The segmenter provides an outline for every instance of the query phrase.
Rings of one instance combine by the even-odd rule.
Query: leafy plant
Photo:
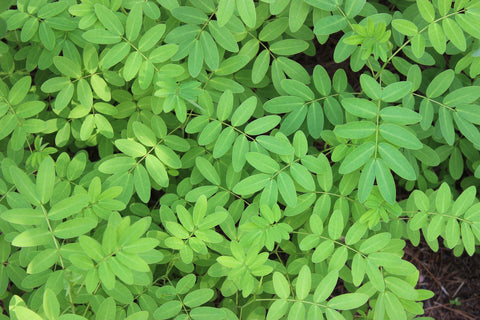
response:
[[[480,176],[480,104],[480,56],[480,2],[473,0],[419,0],[399,1],[333,0],[149,0],[19,0],[0,3],[0,194],[0,294],[5,311],[0,318],[27,319],[273,319],[410,319],[423,314],[422,302],[433,294],[416,286],[420,272],[403,258],[406,239],[417,246],[422,235],[433,251],[439,250],[440,240],[458,256],[465,252],[472,256],[480,239],[480,205],[476,193]],[[334,62],[346,66],[332,72],[317,64],[312,70],[301,65],[302,56],[313,56],[330,38],[339,39],[333,53]],[[351,75],[361,73],[356,87]]]

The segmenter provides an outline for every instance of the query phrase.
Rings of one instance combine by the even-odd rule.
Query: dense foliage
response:
[[[422,235],[434,252],[443,244],[459,256],[464,252],[472,256],[480,239],[480,203],[475,195],[480,176],[480,80],[480,2],[476,0],[371,0],[83,0],[3,0],[0,5],[0,293],[4,311],[0,319],[130,319],[311,319],[410,319],[423,314],[422,301],[431,297],[431,291],[415,289],[420,272],[402,256],[407,239],[417,246]],[[318,64],[311,70],[299,64],[293,55],[315,56],[332,34],[339,39],[332,55],[347,68],[331,72]],[[358,81],[351,77],[356,72],[362,72]]]

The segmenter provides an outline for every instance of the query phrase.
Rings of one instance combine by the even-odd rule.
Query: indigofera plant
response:
[[[422,237],[434,252],[443,244],[457,255],[475,255],[480,238],[480,203],[475,190],[480,184],[480,2],[476,0],[260,0],[5,0],[0,3],[0,292],[3,309],[0,319],[36,320],[117,319],[139,320],[156,319],[331,319],[412,319],[424,314],[422,302],[434,295],[431,291],[416,288],[420,272],[403,257],[406,240],[417,246]],[[314,66],[302,62],[319,55],[319,50],[332,50],[333,61],[320,61]]]

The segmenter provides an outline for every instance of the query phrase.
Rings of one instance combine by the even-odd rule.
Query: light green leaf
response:
[[[277,177],[277,181],[278,189],[283,198],[288,206],[293,207],[295,207],[297,203],[297,198],[295,186],[292,179],[288,174],[284,172],[280,172]]]
[[[347,19],[340,15],[330,15],[320,19],[315,23],[314,28],[314,33],[319,36],[325,35],[329,35],[337,32],[341,30],[347,26]]]
[[[355,139],[359,139],[368,137],[372,135],[376,132],[376,126],[373,122],[369,121],[354,121],[341,125],[336,125],[334,129],[334,133],[338,136],[344,138]]]
[[[449,69],[442,72],[435,77],[429,84],[426,90],[426,96],[433,99],[443,94],[449,88],[453,81],[455,77],[455,73],[453,70]]]
[[[32,247],[45,245],[53,242],[51,233],[47,229],[37,228],[32,228],[34,229],[29,229],[17,235],[12,241],[12,246],[23,247]]]
[[[392,143],[400,147],[404,147],[404,148],[416,150],[420,149],[424,146],[419,139],[410,131],[405,127],[394,124],[384,123],[379,126],[379,131],[383,138]]]
[[[207,302],[213,297],[214,293],[212,289],[206,288],[202,288],[204,289],[198,289],[188,293],[183,299],[183,303],[187,306],[191,308],[197,307]]]
[[[316,303],[320,303],[326,300],[332,293],[336,286],[339,276],[338,271],[334,270],[336,271],[331,271],[324,277],[322,279],[315,290],[313,299]]]
[[[445,52],[446,48],[446,40],[444,32],[440,24],[436,23],[429,24],[428,33],[430,41],[434,48],[439,54],[443,54]]]
[[[365,99],[355,98],[346,98],[341,101],[342,105],[346,111],[356,116],[364,118],[374,118],[377,114],[377,107],[374,103],[370,101]]]
[[[235,193],[242,195],[249,195],[259,191],[263,189],[267,183],[271,179],[271,175],[265,174],[256,174],[248,177],[242,180],[234,186],[235,187],[231,190]]]
[[[412,88],[412,83],[408,81],[400,81],[391,84],[384,88],[381,97],[382,100],[386,102],[393,102],[397,101],[401,99],[411,92]]]
[[[24,76],[15,82],[15,83],[11,88],[8,94],[8,99],[11,105],[16,105],[23,101],[27,95],[30,90],[32,80],[30,76]]]
[[[361,167],[370,159],[373,154],[375,150],[375,142],[367,142],[357,147],[351,152],[347,154],[341,165],[339,169],[339,173],[343,174],[347,174],[356,170]]]
[[[237,9],[240,16],[243,21],[248,28],[254,28],[256,23],[256,16],[255,5],[253,1],[251,0],[235,0]]]
[[[273,275],[273,284],[275,292],[279,297],[283,299],[287,299],[290,295],[290,287],[288,282],[284,276],[280,272],[276,271]]]
[[[377,184],[384,199],[393,204],[395,201],[396,192],[395,183],[393,177],[390,172],[385,163],[382,159],[377,159],[375,167],[375,175]]]
[[[27,269],[27,273],[34,274],[42,272],[48,269],[58,261],[59,255],[57,249],[45,249],[37,254],[29,263]]]
[[[261,153],[255,152],[250,152],[246,154],[246,159],[249,163],[251,165],[256,169],[264,173],[267,173],[272,174],[276,172],[280,169],[280,167],[277,161],[273,160],[272,158],[267,155]]]
[[[452,197],[450,188],[446,182],[443,182],[440,187],[437,191],[435,199],[435,206],[439,213],[446,213],[448,209],[449,209],[451,205]]]
[[[110,31],[118,36],[122,36],[124,32],[123,26],[120,20],[110,9],[99,3],[95,3],[94,7],[96,15],[100,22]]]
[[[311,285],[311,273],[310,268],[306,265],[304,265],[300,270],[299,274],[297,278],[296,287],[296,298],[300,300],[304,300],[308,295],[310,291]]]
[[[59,238],[64,239],[68,239],[77,237],[88,232],[97,226],[97,220],[90,218],[76,218],[74,219],[65,221],[57,226],[54,231],[54,235]]]
[[[340,310],[349,310],[353,309],[358,308],[367,302],[369,298],[367,294],[361,293],[349,293],[343,294],[332,298],[328,302],[327,307]]]
[[[392,24],[393,28],[403,34],[409,36],[414,36],[418,33],[418,29],[416,25],[412,22],[410,20],[400,19],[393,19]]]
[[[220,183],[220,177],[217,172],[213,165],[206,159],[202,157],[197,157],[195,161],[197,167],[202,175],[209,181],[213,184],[215,185],[219,185]]]
[[[147,152],[147,151],[144,146],[137,142],[133,140],[127,139],[117,139],[115,142],[115,146],[123,153],[127,155],[135,158],[138,157],[143,157]]]
[[[415,172],[412,166],[405,157],[398,149],[387,143],[379,143],[378,150],[380,155],[387,165],[387,166],[401,177],[407,180],[415,180],[416,176]]]
[[[434,8],[432,4],[429,0],[416,0],[418,9],[423,19],[429,23],[433,22],[435,18],[435,12]]]

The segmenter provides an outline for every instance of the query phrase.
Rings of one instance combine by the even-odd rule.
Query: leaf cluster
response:
[[[0,3],[0,294],[5,310],[0,319],[36,320],[125,319],[131,320],[192,319],[412,319],[424,313],[422,301],[432,297],[432,292],[416,288],[420,272],[403,257],[406,240],[417,246],[422,236],[434,252],[443,244],[457,255],[477,253],[480,236],[480,206],[476,191],[480,183],[480,6],[477,0],[391,1],[391,7],[378,0],[94,0],[7,0]],[[300,64],[298,57],[318,55],[316,42],[323,44],[334,38],[333,62],[347,69],[317,65],[310,69]],[[361,72],[357,84],[346,75]]]

